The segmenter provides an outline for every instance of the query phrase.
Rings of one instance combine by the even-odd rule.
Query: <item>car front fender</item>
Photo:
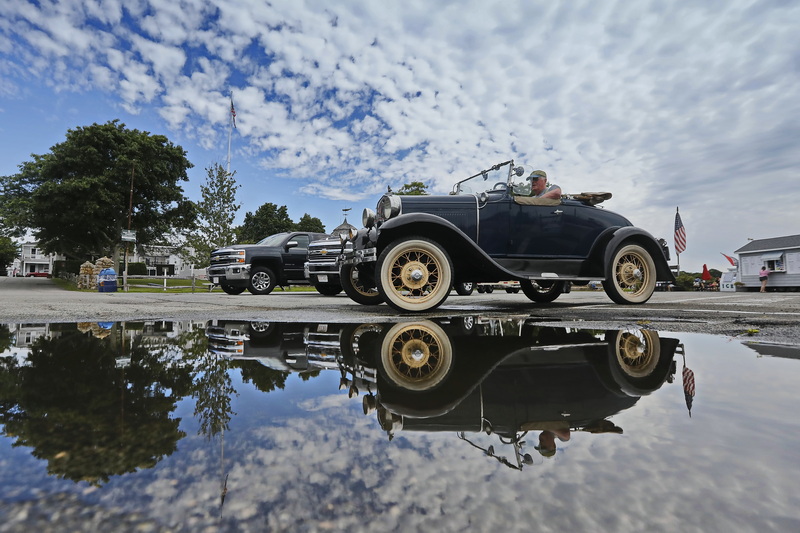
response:
[[[674,282],[675,278],[670,268],[659,243],[650,233],[640,228],[631,226],[625,226],[615,230],[605,246],[603,256],[603,263],[604,267],[609,264],[615,251],[624,243],[637,244],[646,249],[650,254],[656,266],[657,280]]]
[[[393,218],[382,224],[379,230],[377,241],[377,250],[378,256],[386,246],[400,238],[413,235],[427,237],[434,240],[445,249],[453,261],[455,268],[455,281],[495,281],[499,279],[517,279],[516,275],[501,266],[488,255],[466,234],[451,222],[441,217],[425,213],[411,213]],[[469,270],[464,270],[463,265],[469,265]]]

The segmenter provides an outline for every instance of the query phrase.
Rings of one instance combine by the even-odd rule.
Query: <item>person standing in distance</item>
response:
[[[761,283],[761,287],[760,292],[765,294],[768,278],[770,272],[766,266],[762,266],[762,268],[759,273],[759,280]]]

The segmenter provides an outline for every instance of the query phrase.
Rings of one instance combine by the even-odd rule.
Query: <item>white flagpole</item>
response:
[[[231,108],[229,111],[229,136],[228,141],[227,164],[227,171],[230,175],[231,165],[231,142],[233,125],[234,121],[233,109],[232,91],[230,95],[231,104]]]

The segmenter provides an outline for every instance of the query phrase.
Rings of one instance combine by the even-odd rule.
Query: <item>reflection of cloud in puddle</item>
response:
[[[164,459],[155,469],[124,478],[121,484],[110,483],[98,496],[111,507],[124,502],[151,515],[165,517],[166,525],[196,527],[219,524],[225,529],[257,530],[438,531],[645,531],[730,531],[760,524],[765,529],[800,530],[797,514],[800,453],[784,442],[800,442],[797,424],[782,424],[784,435],[768,431],[753,449],[745,439],[753,412],[734,417],[722,410],[775,387],[786,392],[772,392],[771,397],[786,400],[772,406],[768,421],[793,420],[791,396],[798,372],[792,371],[747,391],[731,386],[729,370],[718,369],[722,385],[714,386],[714,369],[721,359],[703,358],[687,344],[698,379],[705,379],[691,420],[685,410],[680,381],[668,385],[611,419],[626,431],[623,435],[574,433],[552,460],[539,461],[520,472],[509,469],[458,439],[454,432],[430,433],[399,432],[391,443],[373,415],[363,416],[360,398],[349,399],[344,391],[297,402],[306,418],[270,418],[267,413],[242,410],[225,436],[223,466],[221,440],[205,441],[200,437],[189,437],[178,443],[183,452]],[[483,445],[493,444],[497,454],[513,459],[513,451],[492,436],[471,434]],[[227,477],[227,494],[220,524],[218,520],[222,471]],[[532,451],[538,432],[527,435],[527,451]],[[717,345],[726,342],[721,338],[709,353],[722,353]]]

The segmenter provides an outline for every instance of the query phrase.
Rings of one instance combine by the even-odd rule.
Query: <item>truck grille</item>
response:
[[[336,239],[314,242],[309,245],[308,252],[308,261],[311,263],[327,263],[336,261],[337,257],[341,252],[341,243]],[[352,246],[349,242],[348,246]]]

